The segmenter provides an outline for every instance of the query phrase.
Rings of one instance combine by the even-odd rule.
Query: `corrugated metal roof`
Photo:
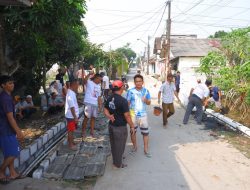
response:
[[[220,44],[219,40],[211,39],[171,39],[170,48],[172,56],[173,56],[172,59],[179,57],[194,56],[203,56],[207,55],[208,52],[217,48],[221,45]]]
[[[27,6],[31,6],[31,1],[27,0],[0,0],[0,6],[2,5],[7,6],[11,6],[9,5],[14,6],[25,6],[23,5]]]

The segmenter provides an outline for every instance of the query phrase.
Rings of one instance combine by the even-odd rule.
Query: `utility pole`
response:
[[[150,36],[148,36],[148,42],[147,46],[148,44],[147,58],[147,75],[149,75],[149,68],[150,54],[150,45],[149,44]]]
[[[167,44],[166,53],[165,68],[165,78],[167,73],[171,73],[170,62],[170,39],[171,23],[171,0],[169,0],[167,1],[168,9],[168,16],[166,28],[166,38]]]

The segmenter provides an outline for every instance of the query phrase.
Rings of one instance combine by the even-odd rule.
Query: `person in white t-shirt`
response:
[[[205,84],[200,83],[197,81],[198,83],[196,87],[191,89],[190,93],[189,100],[186,111],[184,116],[183,123],[183,124],[187,124],[190,115],[194,107],[196,107],[196,116],[197,124],[201,124],[202,120],[203,110],[203,104],[209,96],[209,89],[208,87],[213,83],[209,80],[206,80]]]
[[[84,82],[85,86],[86,84],[86,89],[84,99],[84,103],[85,107],[84,112],[84,120],[82,126],[82,136],[85,137],[86,132],[86,128],[88,120],[90,119],[90,126],[91,128],[90,133],[92,137],[94,136],[94,132],[95,120],[97,116],[98,112],[98,109],[101,110],[102,101],[101,98],[101,87],[100,85],[102,81],[102,75],[101,75],[97,73],[90,79],[89,78],[91,74],[89,74],[85,77]]]
[[[79,109],[77,101],[76,93],[78,88],[78,83],[77,79],[70,81],[70,87],[67,91],[66,99],[65,104],[65,116],[67,121],[68,137],[68,144],[69,148],[73,150],[77,150],[76,144],[74,142],[74,138],[73,133],[75,130],[78,122],[79,114]]]
[[[162,98],[163,118],[163,127],[166,128],[168,122],[168,118],[175,113],[174,104],[174,94],[180,103],[177,91],[176,92],[176,87],[174,82],[173,81],[173,76],[172,74],[168,74],[167,76],[167,80],[162,84],[158,93],[158,104],[160,104],[160,99],[162,94]]]
[[[103,76],[102,81],[102,89],[105,102],[106,101],[108,97],[109,91],[110,90],[109,87],[109,77],[107,75],[106,76],[104,72],[99,73]]]

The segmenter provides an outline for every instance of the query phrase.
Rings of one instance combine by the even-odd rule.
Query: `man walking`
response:
[[[104,112],[105,116],[109,119],[109,133],[110,139],[111,149],[113,160],[113,164],[114,168],[122,168],[126,167],[126,165],[122,163],[122,158],[125,148],[128,133],[127,130],[127,123],[129,124],[130,128],[131,135],[134,135],[135,131],[134,125],[131,119],[127,100],[120,95],[123,93],[124,87],[123,82],[119,80],[117,80],[112,83],[112,89],[113,93],[107,100],[104,107]]]
[[[179,94],[180,88],[180,71],[177,71],[175,78],[175,85],[177,94]]]
[[[140,128],[142,136],[143,134],[144,148],[144,153],[146,157],[150,158],[151,156],[148,149],[149,137],[149,128],[147,118],[146,105],[150,105],[151,103],[151,99],[149,91],[145,88],[143,87],[144,79],[143,81],[143,76],[139,74],[135,74],[134,79],[135,87],[131,88],[128,92],[127,94],[127,98],[130,109],[130,115],[131,113],[132,120],[136,127],[135,128],[136,130],[139,126]],[[133,144],[133,151],[136,151],[137,149],[136,134],[131,134],[131,140]]]
[[[18,173],[17,172],[14,167],[14,160],[19,156],[20,152],[19,144],[18,141],[23,142],[24,138],[22,132],[18,126],[15,119],[14,114],[15,116],[15,109],[13,101],[11,94],[14,89],[14,85],[13,78],[5,75],[0,77],[0,86],[1,86],[3,90],[0,94],[0,147],[3,153],[4,158],[3,162],[0,167],[0,183],[5,184],[9,182],[9,180],[14,179],[20,179],[22,176]],[[6,170],[8,167],[10,175],[9,174],[8,179],[6,175]]]
[[[94,136],[94,132],[95,120],[97,117],[98,111],[98,107],[100,112],[102,104],[101,95],[101,89],[100,84],[102,81],[102,76],[99,74],[98,73],[93,76],[93,78],[89,79],[89,78],[91,74],[90,72],[84,79],[84,84],[86,84],[86,90],[84,100],[85,108],[84,113],[84,120],[82,126],[82,136],[85,137],[86,132],[86,128],[88,120],[90,119],[90,128],[91,126],[90,133],[93,138]]]
[[[177,93],[175,85],[173,81],[173,76],[172,74],[168,74],[167,76],[167,80],[162,84],[158,93],[158,104],[160,104],[160,99],[162,94],[162,99],[163,117],[163,127],[165,128],[167,127],[168,119],[169,117],[175,113],[174,104],[174,94],[180,103],[180,100]]]
[[[187,124],[190,115],[194,107],[196,107],[196,115],[197,124],[201,124],[202,120],[203,110],[203,104],[209,96],[209,89],[208,87],[213,83],[209,80],[206,80],[205,84],[199,83],[198,84],[196,87],[191,89],[190,93],[189,100],[186,111],[184,116],[183,123],[183,124]]]

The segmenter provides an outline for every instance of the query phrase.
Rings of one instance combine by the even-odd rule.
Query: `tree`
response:
[[[32,87],[33,91],[37,92],[41,85],[42,79],[43,77],[43,86],[45,89],[45,74],[55,62],[66,66],[78,60],[82,54],[84,43],[84,38],[86,37],[87,33],[86,29],[81,20],[86,12],[86,7],[85,0],[67,0],[63,1],[59,0],[38,0],[31,8],[21,7],[8,7],[4,9],[4,20],[6,27],[6,31],[5,33],[7,42],[10,52],[8,56],[10,60],[16,64],[14,65],[19,65],[18,70],[15,74],[16,79],[28,78],[27,85]],[[35,83],[31,86],[31,81]],[[23,80],[18,80],[23,82]]]

